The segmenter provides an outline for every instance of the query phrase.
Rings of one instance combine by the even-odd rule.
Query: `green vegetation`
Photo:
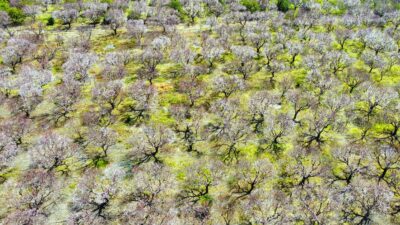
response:
[[[400,224],[400,15],[396,1],[320,0],[243,0],[239,1],[189,0],[120,0],[0,1],[0,224],[22,225],[89,224],[103,225],[202,224],[299,224],[390,225]]]
[[[261,9],[259,2],[256,0],[241,0],[241,2],[240,3],[246,7],[248,11],[252,12],[253,13],[257,11],[260,11]]]
[[[0,0],[0,11],[5,11],[10,17],[14,25],[18,25],[22,24],[26,16],[23,12],[22,9],[10,6],[10,5],[8,0]]]
[[[287,12],[289,10],[290,6],[290,1],[288,0],[278,0],[277,5],[278,10],[282,12]]]
[[[47,24],[45,25],[49,26],[53,26],[55,23],[55,21],[53,17],[49,17],[47,21]]]

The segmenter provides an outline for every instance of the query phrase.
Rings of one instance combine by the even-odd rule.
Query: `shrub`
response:
[[[287,12],[289,10],[290,4],[289,0],[278,0],[277,5],[279,11],[283,12]]]
[[[53,26],[55,22],[55,21],[53,17],[49,17],[51,18],[48,18],[47,22],[47,26]]]
[[[22,24],[26,16],[21,9],[15,7],[11,7],[8,1],[4,0],[0,0],[0,10],[3,11],[7,12],[11,19],[13,24],[16,25]]]
[[[253,13],[253,12],[260,11],[261,9],[261,7],[257,0],[242,0],[241,3],[241,4],[247,8],[247,10]]]
[[[182,5],[179,0],[171,0],[170,4],[169,5],[170,7],[178,11],[179,13],[182,9]]]

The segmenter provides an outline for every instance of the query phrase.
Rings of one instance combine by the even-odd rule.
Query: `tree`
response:
[[[53,59],[55,58],[57,53],[60,49],[57,47],[46,45],[34,52],[34,57],[36,61],[40,64],[41,69],[49,69],[50,64]]]
[[[171,39],[169,37],[162,35],[163,36],[159,36],[153,39],[151,43],[151,47],[154,49],[158,49],[156,50],[160,51],[166,50],[167,47],[171,45]]]
[[[256,55],[256,51],[254,51],[252,47],[246,46],[232,46],[231,49],[236,58],[236,62],[233,63],[234,69],[235,70],[241,74],[244,80],[246,80],[257,67],[257,66],[254,60],[253,60]]]
[[[53,78],[50,71],[42,70],[37,70],[30,67],[23,67],[21,71],[20,78],[17,84],[19,91],[20,103],[19,109],[28,117],[30,117],[30,114],[43,99],[43,86],[51,82]]]
[[[400,155],[398,152],[398,148],[397,150],[395,146],[387,145],[380,145],[370,152],[371,156],[370,157],[374,159],[375,165],[375,169],[373,166],[371,171],[372,175],[376,177],[378,182],[383,181],[387,182],[390,175],[393,171],[396,172],[400,170]]]
[[[204,96],[205,92],[205,85],[202,81],[195,78],[189,78],[182,80],[178,85],[178,91],[185,94],[187,97],[189,103],[189,107],[194,107],[197,100],[203,96]]]
[[[217,1],[210,1],[206,2],[207,7],[210,12],[217,17],[222,16],[220,15],[224,13],[224,6],[221,2]]]
[[[58,85],[54,93],[50,94],[50,99],[55,106],[52,111],[52,116],[56,124],[59,124],[60,121],[65,120],[71,117],[70,113],[75,110],[74,104],[75,104],[81,95],[81,92],[79,83],[73,80],[65,80],[62,84]]]
[[[196,17],[200,16],[203,11],[203,8],[201,4],[203,2],[199,0],[184,0],[182,1],[183,9],[184,11],[189,18],[191,23],[194,24],[195,20]]]
[[[277,61],[273,61],[265,66],[266,72],[267,70],[270,74],[271,72],[271,76],[269,80],[272,85],[276,84],[275,83],[275,77],[276,73],[278,73],[284,71],[287,67],[281,62]]]
[[[176,122],[174,126],[174,131],[183,143],[184,147],[187,152],[194,152],[200,155],[202,153],[199,151],[198,144],[205,140],[201,135],[202,130],[200,116],[201,113],[197,112],[192,112],[185,106],[180,105],[171,109],[171,115],[175,118]]]
[[[348,29],[337,29],[336,28],[335,33],[336,40],[340,46],[340,50],[343,50],[347,41],[353,39],[355,37],[355,33]]]
[[[258,91],[252,95],[249,101],[249,113],[251,114],[251,118],[249,119],[250,125],[254,126],[253,131],[257,133],[262,133],[265,124],[263,123],[268,119],[267,117],[274,106],[279,104],[280,99],[279,98],[276,94],[268,91]]]
[[[128,17],[128,19],[139,19],[143,17],[144,17],[145,22],[146,21],[150,15],[152,11],[145,0],[138,0],[140,1],[135,1],[133,5],[133,8]]]
[[[11,118],[7,120],[2,121],[2,123],[0,123],[0,132],[4,134],[8,137],[11,138],[14,143],[19,147],[23,147],[25,144],[24,137],[32,130],[31,125],[32,121],[29,119],[25,117],[21,116],[16,116],[13,118]]]
[[[245,88],[245,85],[243,81],[237,76],[235,75],[227,77],[228,76],[220,76],[215,78],[213,84],[214,88],[217,93],[222,93],[225,98],[229,97],[234,93]]]
[[[361,58],[364,62],[369,68],[369,73],[373,73],[371,72],[375,69],[380,69],[384,67],[385,67],[385,62],[382,58],[382,57],[370,51],[364,51],[362,55],[361,54]]]
[[[90,21],[90,25],[91,24],[94,26],[99,23],[102,17],[104,17],[108,7],[107,3],[97,3],[89,2],[84,4],[84,10],[82,13],[82,15]]]
[[[333,151],[333,156],[337,162],[336,167],[332,168],[332,173],[333,177],[332,179],[332,183],[339,182],[343,182],[347,185],[350,185],[358,176],[363,175],[370,169],[367,153],[368,152],[364,145],[362,146],[350,144],[349,146],[339,147]]]
[[[374,223],[373,215],[385,214],[388,210],[388,203],[391,199],[393,195],[391,191],[384,186],[379,184],[367,183],[364,181],[359,181],[355,184],[350,186],[350,188],[346,191],[345,191],[340,195],[338,200],[343,204],[340,208],[341,210],[340,216],[341,221],[345,222],[361,224],[365,225],[367,224]]]
[[[73,201],[71,205],[71,210],[72,212],[67,221],[72,224],[88,224],[92,223],[99,224],[106,224],[113,220],[113,213],[109,210],[113,200],[118,195],[119,189],[116,183],[125,175],[121,170],[113,168],[105,171],[105,175],[100,178],[99,173],[94,170],[87,171],[79,182],[75,191]]]
[[[173,132],[169,129],[163,126],[157,125],[148,125],[150,126],[143,125],[137,133],[132,140],[133,144],[129,158],[131,159],[133,166],[137,166],[148,162],[152,160],[157,163],[162,163],[159,154],[164,152],[167,150],[168,144],[172,142],[173,138]]]
[[[12,163],[10,163],[17,154],[18,153],[20,149],[13,139],[7,135],[3,132],[0,132],[0,137],[2,141],[0,144],[0,183],[4,182],[6,178],[2,175],[4,171],[6,171],[11,164]]]
[[[181,192],[177,194],[178,204],[179,209],[184,216],[190,221],[192,217],[196,221],[204,222],[208,220],[210,215],[210,209],[212,198],[210,191],[211,188],[216,185],[217,180],[216,179],[220,174],[217,168],[223,166],[213,162],[209,163],[203,162],[197,162],[185,169],[187,175],[181,183],[180,186]]]
[[[11,19],[13,25],[20,25],[23,23],[26,16],[23,12],[22,9],[22,5],[15,1],[3,1],[1,4],[1,11],[3,11],[7,13]]]
[[[221,118],[222,122],[220,129],[215,129],[214,127],[214,132],[215,136],[211,135],[209,139],[218,138],[219,142],[215,143],[215,147],[217,151],[217,153],[225,163],[238,162],[241,153],[240,149],[240,145],[245,143],[249,134],[249,130],[247,124],[241,121],[236,120],[228,121],[227,122],[226,118]]]
[[[50,208],[56,204],[60,193],[57,192],[59,185],[54,176],[55,175],[44,170],[34,169],[35,170],[30,170],[23,174],[17,182],[9,188],[9,193],[15,193],[9,196],[10,197],[7,203],[8,208],[13,210],[4,219],[5,223],[16,224],[39,224],[48,220]]]
[[[357,88],[361,86],[364,82],[368,82],[370,78],[369,74],[361,70],[354,68],[349,68],[343,75],[342,81],[349,87],[349,93],[352,94],[356,89]]]
[[[150,84],[152,84],[154,79],[158,77],[158,72],[156,69],[157,65],[160,64],[163,58],[163,54],[158,50],[151,48],[147,48],[144,52],[141,57],[141,61],[143,65],[143,68],[138,71],[138,78],[148,80]]]
[[[334,77],[332,77],[331,72],[327,71],[322,72],[317,69],[318,70],[311,70],[308,74],[306,78],[306,79],[309,83],[310,84],[313,91],[317,95],[318,103],[326,92],[326,91],[331,89],[332,88],[338,87],[339,83],[339,81]]]
[[[388,125],[380,132],[383,136],[384,137],[379,137],[378,139],[388,140],[392,144],[399,143],[400,141],[400,131],[399,133],[400,127],[400,120],[399,116],[396,112],[399,108],[400,106],[397,104],[391,104],[386,107],[386,108],[385,112],[381,113],[383,114],[379,120],[380,122],[382,119],[382,122]]]
[[[12,72],[10,68],[6,67],[7,68],[1,68],[0,71],[0,100],[4,101],[11,96],[12,89],[14,88],[14,83],[12,80]]]
[[[93,159],[95,164],[96,164],[100,161],[98,160],[103,160],[107,158],[110,147],[114,146],[117,142],[118,135],[117,132],[110,128],[106,127],[96,127],[98,128],[91,129],[88,135],[88,140],[91,145],[95,147],[94,152],[94,157],[89,156]],[[89,152],[90,155],[93,152]]]
[[[206,201],[210,198],[209,193],[210,188],[214,185],[214,178],[215,174],[213,174],[214,171],[207,164],[203,165],[200,163],[196,163],[188,168],[187,169],[187,174],[186,179],[182,183],[182,187],[181,185],[182,192],[177,195],[178,199],[181,205],[187,202],[190,204],[195,204],[202,201]]]
[[[236,10],[227,15],[226,16],[225,20],[229,23],[233,22],[239,24],[239,36],[242,43],[243,44],[245,44],[246,38],[248,34],[246,31],[247,22],[251,20],[251,13],[247,11],[243,10],[244,11],[241,10],[243,6],[241,6],[237,12]]]
[[[265,115],[267,119],[265,120],[264,124],[264,128],[262,132],[263,137],[259,139],[260,145],[259,150],[263,151],[265,148],[271,151],[278,156],[283,149],[282,144],[282,139],[290,133],[294,125],[292,120],[288,116],[284,114],[272,115],[274,114],[270,113]]]
[[[127,34],[131,37],[135,38],[135,41],[138,46],[141,46],[142,44],[142,40],[143,36],[147,33],[147,26],[145,25],[143,20],[128,20],[126,28],[127,28]]]
[[[213,32],[215,28],[218,24],[218,21],[216,17],[214,16],[209,16],[211,17],[207,17],[206,24],[207,25],[210,27],[210,32]]]
[[[32,157],[34,166],[48,171],[56,170],[62,166],[67,168],[61,168],[62,171],[68,170],[68,165],[67,161],[76,154],[77,149],[72,140],[64,136],[60,135],[56,133],[49,132],[42,135],[32,147],[30,150],[31,157]]]
[[[79,36],[73,39],[69,43],[68,42],[69,46],[67,46],[77,53],[90,53],[90,51],[92,47],[91,43],[92,27],[90,26],[82,26],[77,28],[78,32],[79,30]],[[60,46],[63,42],[62,37],[57,40],[59,40],[59,44]]]
[[[92,92],[92,100],[98,104],[102,110],[102,114],[106,115],[110,115],[115,108],[120,104],[122,100],[120,92],[121,92],[122,88],[122,83],[118,81],[109,81],[111,82],[103,83],[97,83]]]
[[[334,213],[337,208],[337,204],[334,200],[334,193],[323,184],[308,184],[303,188],[299,188],[294,190],[291,197],[295,207],[293,210],[300,210],[304,212],[291,218],[294,221],[300,221],[304,223],[313,224],[320,224],[334,222],[336,218]]]
[[[385,33],[377,30],[372,30],[365,35],[364,39],[367,47],[374,51],[376,55],[377,55],[382,52],[387,51],[392,51],[397,50],[397,47],[393,39]]]
[[[54,0],[40,0],[42,1],[38,1],[43,5],[44,5],[45,9],[46,12],[48,10],[48,6],[52,4],[54,4],[57,2]]]
[[[64,71],[66,80],[76,80],[80,82],[85,82],[88,78],[88,72],[92,65],[97,61],[97,57],[95,54],[91,53],[70,53],[68,60],[64,63],[62,67]]]
[[[317,3],[315,4],[312,3],[308,4],[304,4],[297,17],[294,22],[296,27],[297,25],[299,30],[300,28],[300,34],[303,39],[307,37],[307,33],[312,30],[312,28],[321,23],[323,21],[319,19],[321,17],[321,13],[319,9],[317,8],[321,6]],[[312,7],[307,7],[310,6]]]
[[[33,36],[33,37],[28,38],[33,41],[31,42],[38,43],[39,43],[43,41],[45,29],[45,24],[41,22],[36,22],[38,23],[33,23],[29,25],[29,29]]]
[[[258,59],[261,55],[261,50],[265,45],[267,43],[271,41],[271,36],[268,30],[267,26],[265,26],[262,22],[258,22],[257,20],[257,24],[254,26],[250,26],[248,30],[249,34],[248,37],[248,39],[252,46],[256,48],[257,55]]]
[[[303,48],[302,44],[299,43],[289,42],[287,45],[289,57],[288,61],[291,67],[293,67],[297,57],[298,56],[302,53],[303,49]]]
[[[283,50],[286,50],[288,46],[288,44],[291,40],[292,35],[295,35],[296,33],[294,29],[290,27],[286,26],[285,26],[277,21],[274,21],[274,23],[278,23],[273,26],[277,26],[279,25],[283,26],[282,28],[282,32],[278,32],[277,35],[276,39],[275,39],[277,43],[282,45]],[[274,30],[278,30],[281,28],[279,27],[274,27],[273,31]],[[283,18],[279,18],[278,16],[277,20]],[[279,47],[278,45],[277,47]]]
[[[214,67],[214,65],[215,61],[219,59],[224,52],[224,49],[220,47],[218,42],[217,41],[217,40],[211,38],[207,38],[203,44],[202,51],[202,55],[205,61],[207,62],[210,69]]]
[[[277,44],[267,43],[264,47],[264,54],[263,54],[267,61],[266,64],[267,66],[272,63],[283,50],[284,49],[283,45],[279,44]]]
[[[175,10],[167,7],[159,7],[154,11],[154,15],[150,18],[150,21],[162,27],[163,31],[163,33],[170,32],[174,30],[174,26],[178,24],[180,21],[179,17],[179,13]]]
[[[125,11],[129,6],[129,1],[127,0],[117,0],[113,2],[110,5],[111,8],[115,9],[119,9]]]
[[[11,19],[7,12],[3,11],[1,11],[0,14],[0,27],[5,30],[6,30],[9,35],[9,36],[13,36],[14,32],[10,30],[9,27],[12,23]]]
[[[327,65],[332,73],[336,76],[338,72],[341,72],[353,63],[354,60],[346,53],[342,51],[331,51],[324,56],[323,61],[326,62]]]
[[[326,16],[322,16],[321,21],[321,25],[325,27],[327,31],[327,32],[331,32],[335,30],[336,28],[335,24],[336,25],[338,21],[339,20],[335,17],[332,17],[330,14],[329,16],[325,15]],[[299,0],[300,2],[300,4],[302,4],[301,1],[303,0]],[[338,36],[337,34],[336,36]]]
[[[308,126],[307,130],[300,135],[300,138],[304,140],[303,141],[305,147],[308,148],[312,147],[312,143],[316,143],[318,147],[323,143],[326,141],[323,136],[325,136],[323,134],[327,132],[328,128],[333,126],[335,121],[336,115],[336,113],[332,112],[332,113],[325,111],[320,110],[322,111],[320,111],[309,118],[307,118]]]
[[[23,8],[23,12],[24,12],[26,16],[31,17],[33,22],[35,22],[37,14],[39,14],[41,11],[41,7],[37,5],[27,5],[29,6],[24,6]]]
[[[314,183],[315,179],[318,179],[318,177],[322,177],[328,168],[324,165],[318,157],[319,157],[318,153],[309,155],[302,155],[306,149],[298,149],[297,151],[292,153],[295,161],[294,163],[289,165],[286,169],[288,174],[291,174],[291,182],[293,182],[293,187],[305,188],[309,185]]]
[[[126,74],[126,65],[130,63],[133,57],[132,57],[130,52],[126,51],[122,51],[120,52],[112,52],[108,53],[105,55],[104,64],[104,68],[101,73],[102,77],[106,80],[111,81],[119,79],[122,79]]]
[[[127,92],[128,96],[135,102],[127,106],[129,111],[135,114],[126,118],[126,122],[130,123],[134,123],[139,122],[143,120],[146,120],[149,116],[150,111],[154,108],[157,103],[157,89],[151,85],[147,85],[144,81],[137,81],[128,88]]]
[[[360,99],[364,104],[359,107],[358,110],[366,114],[368,120],[371,118],[379,107],[385,107],[393,99],[395,95],[393,91],[390,89],[384,89],[374,86],[370,84],[365,84],[365,86],[366,90],[364,94],[360,94]]]
[[[187,43],[187,40],[183,39],[178,39],[178,43],[176,43],[171,52],[170,55],[171,60],[185,67],[184,69],[187,69],[191,67],[193,62],[197,57],[197,55]]]
[[[127,189],[122,195],[123,201],[120,220],[125,224],[129,224],[133,225],[139,222],[145,224],[151,224],[167,222],[173,222],[177,215],[174,211],[175,204],[170,193],[171,189],[175,187],[174,179],[170,178],[171,171],[166,167],[156,163],[148,163],[138,168],[136,168],[131,172],[134,173],[134,177],[124,189]]]
[[[54,11],[53,13],[53,17],[58,19],[62,21],[63,25],[67,25],[67,26],[68,31],[71,27],[71,25],[76,18],[77,20],[78,15],[78,11],[76,10],[74,5],[70,4],[65,4],[64,7],[64,9],[58,11]]]
[[[108,11],[105,17],[105,18],[104,22],[109,25],[111,30],[113,31],[113,35],[117,35],[117,32],[120,27],[124,26],[124,25],[126,22],[126,18],[123,11],[121,10],[116,9],[112,9]]]
[[[230,193],[232,197],[233,202],[240,200],[244,198],[250,198],[253,193],[257,192],[258,187],[259,188],[269,180],[273,178],[274,176],[271,163],[265,159],[261,159],[254,162],[250,162],[245,160],[239,162],[238,167],[240,170],[235,171],[231,180],[228,185],[230,188]]]
[[[300,90],[290,90],[287,94],[287,99],[293,106],[293,111],[294,111],[292,119],[294,123],[301,123],[298,119],[299,113],[308,109],[314,106],[316,102],[312,95],[308,92],[304,93]]]
[[[23,58],[29,56],[29,53],[35,49],[36,45],[35,45],[28,40],[23,38],[12,38],[8,40],[7,45],[1,52],[2,59],[4,64],[12,68],[12,73],[16,72],[16,67],[17,65],[22,63],[23,62]]]
[[[260,11],[261,9],[261,7],[258,1],[256,0],[241,0],[240,3],[246,7],[246,9],[252,13],[257,12],[255,11]]]

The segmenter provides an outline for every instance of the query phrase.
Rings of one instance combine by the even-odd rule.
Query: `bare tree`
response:
[[[142,44],[142,39],[147,32],[147,26],[145,25],[143,20],[128,20],[126,28],[127,28],[127,34],[131,37],[135,38],[135,43],[139,46],[143,45]]]
[[[109,209],[112,204],[113,200],[117,195],[119,189],[116,183],[122,178],[124,174],[121,170],[115,169],[108,170],[104,176],[100,177],[98,172],[91,170],[87,171],[79,182],[75,191],[73,201],[71,205],[72,214],[68,219],[69,224],[106,224],[112,220],[113,215]]]
[[[143,65],[143,69],[142,67],[138,72],[138,78],[148,80],[150,84],[152,84],[154,79],[157,78],[159,74],[156,68],[158,64],[160,64],[163,59],[163,55],[160,51],[160,50],[149,47],[144,52],[141,57],[141,61]]]
[[[72,140],[64,136],[54,133],[49,132],[40,137],[30,150],[30,153],[33,160],[33,165],[40,168],[44,169],[48,171],[57,170],[62,166],[67,168],[61,168],[61,171],[68,171],[68,165],[67,161],[76,154],[77,149]]]
[[[230,65],[228,65],[228,67],[232,67],[233,65],[233,70],[241,74],[243,79],[245,80],[249,78],[250,76],[257,68],[256,61],[255,63],[254,58],[256,55],[256,51],[254,51],[252,47],[246,46],[232,46],[231,49],[236,58],[236,60]],[[229,72],[231,68],[227,68]]]
[[[342,203],[341,212],[341,221],[346,222],[355,223],[364,225],[374,223],[373,215],[385,214],[388,210],[388,203],[392,197],[392,193],[385,186],[377,184],[365,183],[365,181],[359,181],[341,194],[339,199]]]
[[[113,32],[114,37],[116,35],[119,28],[124,26],[126,22],[126,18],[123,11],[121,10],[116,9],[112,9],[108,11],[105,17],[105,23],[107,23],[110,27],[110,28]]]
[[[144,125],[137,133],[132,141],[134,142],[131,151],[129,158],[131,159],[134,166],[146,163],[152,160],[157,163],[162,163],[162,160],[159,155],[167,150],[168,144],[172,142],[173,138],[173,132],[169,129],[165,127],[158,125],[152,125],[148,126]]]
[[[95,2],[97,3],[92,2],[88,2],[84,4],[84,10],[82,13],[83,16],[88,19],[93,26],[100,22],[101,18],[104,17],[108,7],[107,3],[101,3]]]
[[[15,187],[10,187],[10,193],[14,193],[8,201],[7,206],[14,211],[7,215],[4,221],[11,224],[39,224],[48,220],[50,209],[55,205],[60,193],[57,191],[58,185],[53,174],[43,170],[38,169],[36,170],[30,170],[23,174],[14,186]]]
[[[69,80],[86,81],[88,78],[89,73],[88,75],[89,70],[93,64],[97,61],[97,57],[95,54],[89,53],[70,53],[68,60],[63,64],[63,68],[65,75],[65,79]]]
[[[125,224],[136,224],[139,222],[143,224],[151,224],[167,222],[173,222],[176,215],[174,211],[175,204],[173,200],[170,192],[175,186],[174,179],[171,179],[170,174],[171,171],[166,167],[156,163],[149,163],[133,169],[134,176],[131,182],[132,182],[122,194],[123,202],[123,209],[121,212],[120,220]]]
[[[332,170],[333,180],[332,178],[332,183],[339,182],[343,182],[347,185],[350,185],[355,178],[356,180],[358,176],[363,175],[369,170],[369,163],[367,155],[367,150],[365,146],[355,145],[349,144],[351,145],[338,148],[333,151],[333,156],[338,163],[338,169],[334,168]]]
[[[89,146],[88,153],[89,153],[89,157],[93,159],[95,164],[96,164],[101,160],[106,160],[108,156],[109,150],[112,146],[114,146],[117,142],[118,135],[117,132],[110,128],[106,127],[97,127],[99,128],[94,128],[89,131],[88,136],[88,140],[91,145]],[[94,149],[90,149],[91,146],[95,148]]]
[[[142,121],[148,118],[151,111],[157,103],[157,89],[152,86],[147,84],[143,81],[137,81],[128,88],[127,92],[128,96],[135,101],[131,104],[127,105],[127,111],[133,113],[133,115],[127,115],[129,116],[124,120],[129,123],[134,123]]]
[[[76,20],[78,16],[78,12],[76,8],[76,5],[70,4],[65,4],[62,10],[56,11],[53,12],[53,16],[58,19],[61,20],[64,25],[68,25],[67,26],[68,31],[71,27],[71,23],[72,24],[74,20]]]
[[[238,76],[232,75],[234,76],[225,77],[227,76],[220,76],[215,78],[214,81],[214,88],[217,93],[222,93],[225,98],[227,98],[231,96],[234,93],[245,88],[245,85],[243,81]]]
[[[103,115],[110,115],[114,109],[116,109],[121,102],[122,100],[121,93],[122,87],[122,83],[118,81],[109,81],[111,82],[103,83],[97,83],[95,87],[93,88],[92,93],[92,100],[98,104],[102,110]]]

